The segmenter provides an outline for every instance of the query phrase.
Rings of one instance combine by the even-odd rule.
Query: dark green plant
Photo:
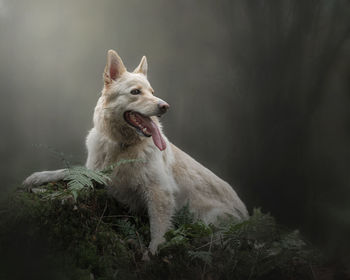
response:
[[[74,166],[67,169],[67,174],[64,178],[64,181],[67,181],[67,190],[72,194],[74,199],[76,200],[78,196],[79,192],[85,189],[94,189],[94,182],[103,185],[107,185],[110,180],[109,176],[105,173],[101,171],[96,171],[88,169],[83,166]]]
[[[108,195],[101,183],[108,179],[106,173],[93,173],[83,168],[76,168],[67,181],[52,183],[37,189],[31,193],[17,190],[0,209],[0,252],[17,252],[13,262],[17,267],[23,265],[20,257],[29,253],[34,262],[41,264],[42,275],[34,275],[36,279],[253,279],[313,279],[312,268],[320,262],[319,254],[301,237],[299,231],[288,231],[278,226],[271,215],[262,213],[260,209],[254,209],[250,218],[245,221],[240,221],[228,216],[217,225],[207,225],[200,220],[196,220],[188,205],[178,211],[173,218],[173,227],[165,235],[166,241],[160,245],[158,254],[146,262],[141,261],[143,254],[150,240],[149,226],[147,214],[134,215]],[[0,263],[0,279],[22,279],[13,277],[13,271],[7,271],[12,258],[4,254],[6,261]],[[45,248],[42,258],[31,256],[39,245]],[[79,186],[74,200],[69,190],[75,184]],[[23,245],[15,250],[12,245],[18,242]],[[36,244],[34,249],[30,244]]]
[[[137,159],[122,159],[116,163],[109,166],[103,170],[99,171],[89,169],[84,166],[68,166],[66,175],[63,180],[66,184],[66,188],[52,188],[52,184],[42,188],[41,187],[32,189],[33,192],[40,193],[45,193],[44,198],[49,199],[54,199],[58,198],[62,200],[67,200],[72,199],[76,201],[79,195],[86,195],[88,192],[93,190],[96,185],[108,185],[110,181],[110,176],[114,169],[119,167],[120,165],[141,161]]]

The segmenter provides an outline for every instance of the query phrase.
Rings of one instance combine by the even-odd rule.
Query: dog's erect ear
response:
[[[139,65],[135,68],[134,73],[140,73],[145,75],[146,77],[147,75],[148,64],[147,61],[146,56],[143,56]]]
[[[107,63],[104,72],[104,81],[106,85],[110,84],[113,80],[116,81],[126,70],[126,69],[121,59],[117,53],[113,50],[109,50],[107,56]]]

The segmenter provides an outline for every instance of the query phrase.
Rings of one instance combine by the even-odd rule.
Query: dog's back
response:
[[[179,187],[179,192],[177,195],[178,207],[184,206],[184,203],[189,203],[190,209],[194,209],[198,216],[198,217],[207,223],[215,223],[218,216],[224,216],[225,214],[229,214],[239,219],[245,218],[249,215],[245,206],[231,186],[226,182],[221,179],[212,172],[206,168],[175,146],[171,145],[174,155],[174,162],[172,166],[174,179]]]

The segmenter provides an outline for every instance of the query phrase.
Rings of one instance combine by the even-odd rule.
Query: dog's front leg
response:
[[[67,169],[59,169],[61,170],[50,171],[46,171],[36,172],[32,174],[28,177],[25,180],[22,184],[27,190],[31,190],[32,187],[39,186],[49,182],[56,182],[62,180],[63,180],[67,173]]]
[[[150,222],[150,226],[151,240],[149,247],[149,251],[154,255],[157,251],[158,245],[165,241],[164,236],[165,232],[170,228],[171,224],[171,218],[174,212],[175,203],[173,195],[170,191],[163,188],[155,185],[150,188],[148,192],[148,213]]]

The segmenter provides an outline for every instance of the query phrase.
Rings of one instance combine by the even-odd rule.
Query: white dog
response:
[[[171,225],[171,218],[175,211],[188,204],[191,211],[206,223],[215,223],[217,217],[229,214],[239,219],[243,219],[249,217],[245,206],[231,186],[171,143],[164,135],[158,117],[166,112],[170,105],[156,96],[147,78],[147,59],[143,57],[138,67],[132,72],[127,71],[121,59],[115,51],[109,50],[107,57],[107,63],[104,73],[104,87],[95,109],[93,118],[94,126],[87,136],[86,144],[88,152],[86,167],[95,170],[102,170],[123,159],[141,159],[134,162],[118,166],[112,174],[110,187],[115,198],[135,211],[142,209],[147,210],[150,222],[151,240],[149,247],[150,252],[154,254],[159,244],[164,241],[163,235]],[[60,170],[37,172],[28,177],[24,182],[27,187],[43,184],[52,181],[62,180],[67,172],[64,168]]]

